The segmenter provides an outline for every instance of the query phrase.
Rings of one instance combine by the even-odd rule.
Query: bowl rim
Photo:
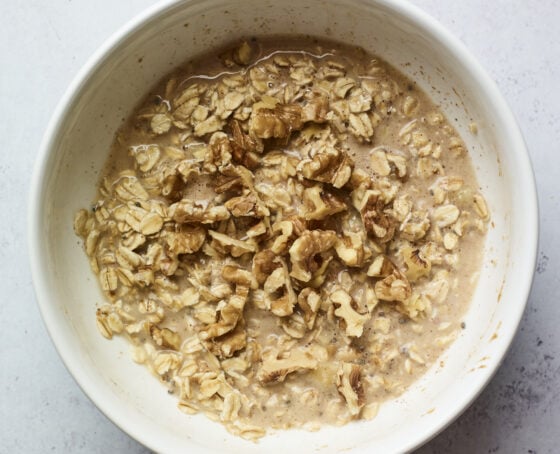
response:
[[[126,419],[113,403],[99,395],[95,378],[90,377],[80,368],[78,359],[56,327],[64,324],[49,295],[49,282],[44,271],[47,260],[47,254],[42,244],[42,221],[45,215],[45,208],[42,202],[47,183],[47,172],[55,154],[54,145],[59,132],[67,117],[69,109],[93,74],[124,41],[148,23],[156,20],[179,3],[186,5],[195,4],[200,0],[160,0],[159,2],[143,10],[119,28],[93,53],[75,76],[55,108],[44,134],[36,159],[31,179],[28,203],[28,224],[27,235],[31,273],[36,298],[46,328],[63,363],[81,389],[103,414],[123,431],[150,449],[162,450],[156,431],[145,429]],[[402,450],[409,451],[420,446],[436,436],[460,416],[485,388],[504,359],[517,331],[527,303],[532,284],[538,249],[538,201],[534,173],[529,154],[520,129],[515,117],[496,84],[463,43],[434,18],[417,6],[402,0],[350,0],[356,4],[377,4],[409,20],[422,29],[428,30],[432,37],[458,59],[470,72],[469,77],[474,79],[485,91],[509,132],[517,148],[511,150],[524,170],[518,181],[524,188],[525,205],[529,210],[524,217],[524,231],[526,236],[525,253],[532,272],[516,276],[516,282],[520,303],[512,307],[511,324],[508,331],[502,331],[497,353],[490,358],[484,371],[478,375],[476,386],[470,387],[467,393],[458,397],[454,404],[444,411],[428,432],[417,434],[403,443]],[[203,448],[192,446],[194,453]]]

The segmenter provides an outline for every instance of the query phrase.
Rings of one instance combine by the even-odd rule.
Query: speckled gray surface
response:
[[[148,452],[103,416],[83,394],[65,369],[52,344],[41,321],[32,289],[25,237],[27,196],[31,171],[43,130],[56,103],[74,74],[101,42],[129,18],[154,2],[150,0],[113,1],[109,0],[29,0],[25,2],[0,2],[3,25],[0,29],[0,87],[2,151],[0,155],[0,210],[4,218],[0,226],[0,284],[4,296],[0,308],[0,391],[0,453],[70,452],[75,453]],[[558,301],[560,286],[560,245],[553,233],[559,223],[560,139],[560,3],[556,0],[466,0],[458,2],[439,0],[413,0],[416,4],[437,18],[466,44],[494,78],[511,105],[522,127],[535,168],[541,211],[541,234],[537,271],[528,307],[519,332],[503,365],[487,388],[469,410],[445,431],[421,449],[419,453],[560,453],[560,305]]]

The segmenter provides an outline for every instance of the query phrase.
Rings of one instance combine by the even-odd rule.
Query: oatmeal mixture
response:
[[[342,425],[354,419],[374,417],[381,401],[397,396],[430,367],[465,326],[462,319],[476,281],[489,213],[480,193],[465,145],[437,107],[413,83],[379,59],[360,50],[326,42],[276,40],[250,41],[190,64],[168,77],[145,101],[118,134],[93,208],[77,212],[74,225],[108,301],[97,310],[97,326],[106,339],[121,333],[132,342],[134,360],[147,366],[179,399],[179,408],[188,413],[202,412],[242,437],[257,439],[269,428],[303,427],[314,430],[322,424]]]

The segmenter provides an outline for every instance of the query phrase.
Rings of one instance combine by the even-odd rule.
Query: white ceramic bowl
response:
[[[31,189],[29,237],[34,284],[44,320],[64,362],[84,391],[107,416],[141,443],[160,452],[328,452],[344,450],[390,453],[413,449],[440,431],[469,405],[496,371],[517,329],[531,285],[537,246],[537,203],[530,162],[516,122],[493,82],[458,40],[420,10],[401,1],[345,0],[193,0],[159,3],[126,25],[93,55],[63,97],[48,128],[37,161]],[[96,183],[117,127],[151,86],[176,65],[201,52],[236,38],[281,33],[304,33],[357,44],[379,55],[416,80],[441,106],[466,141],[475,164],[477,176],[492,213],[482,272],[466,321],[467,328],[443,356],[445,367],[436,366],[399,398],[383,405],[377,418],[370,422],[359,422],[338,428],[326,427],[318,432],[292,431],[276,432],[256,444],[231,436],[220,425],[200,416],[186,416],[177,410],[175,401],[144,368],[131,362],[124,340],[107,341],[98,334],[94,320],[94,306],[103,298],[77,238],[72,231],[72,216],[78,208],[87,207],[94,197]],[[468,132],[468,126],[474,119],[480,128],[477,137]]]

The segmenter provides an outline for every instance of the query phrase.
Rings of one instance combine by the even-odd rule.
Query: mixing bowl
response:
[[[31,189],[29,232],[32,271],[37,296],[46,326],[67,368],[94,403],[121,428],[142,443],[158,452],[330,452],[334,451],[397,452],[412,450],[442,430],[472,402],[499,366],[519,324],[531,284],[537,247],[537,205],[531,166],[519,128],[498,89],[463,45],[431,18],[406,2],[383,0],[194,0],[158,3],[123,27],[94,54],[68,89],[51,119],[37,161]],[[354,423],[341,427],[325,427],[316,433],[296,430],[274,432],[256,444],[230,435],[223,427],[200,415],[188,416],[177,410],[176,401],[147,371],[129,358],[128,346],[122,338],[108,342],[99,335],[95,323],[95,305],[104,300],[79,241],[72,231],[73,214],[80,208],[88,206],[94,198],[96,185],[116,129],[150,88],[171,69],[190,58],[235,39],[274,34],[308,34],[358,45],[380,56],[413,79],[437,102],[468,144],[480,185],[492,213],[480,278],[466,319],[466,328],[432,369],[398,398],[383,404],[375,420]],[[478,135],[469,132],[469,124],[474,121],[478,124]]]

